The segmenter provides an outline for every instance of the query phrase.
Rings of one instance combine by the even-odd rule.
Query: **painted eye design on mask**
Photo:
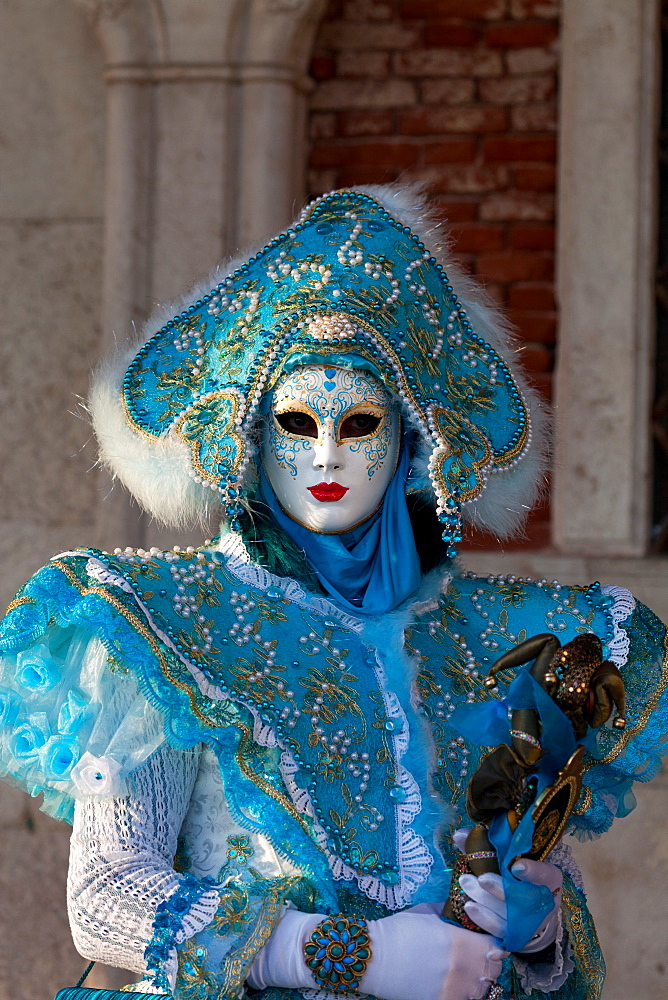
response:
[[[296,410],[273,414],[275,419],[280,428],[290,435],[302,437],[317,438],[318,434],[318,430],[316,421],[313,416],[303,411]]]
[[[350,415],[344,419],[341,425],[339,434],[341,440],[361,438],[374,435],[381,423],[382,417],[374,413],[362,412],[357,412]]]

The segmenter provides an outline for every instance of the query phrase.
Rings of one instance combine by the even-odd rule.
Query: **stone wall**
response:
[[[57,0],[9,0],[0,6],[0,90],[3,94],[0,154],[0,255],[0,297],[4,306],[0,339],[0,395],[3,419],[0,440],[0,557],[3,568],[1,598],[4,606],[27,577],[53,554],[81,541],[94,540],[100,484],[87,470],[94,461],[94,450],[86,447],[91,428],[77,414],[79,399],[86,396],[90,370],[100,354],[103,235],[104,100],[102,54],[88,23],[75,5]],[[36,801],[0,783],[0,999],[44,1000],[79,977],[84,965],[71,944],[64,901],[69,830],[39,812]]]
[[[3,564],[2,599],[6,604],[20,584],[53,552],[91,534],[99,498],[95,477],[86,473],[95,455],[84,446],[91,433],[85,421],[72,414],[87,391],[90,367],[99,355],[101,289],[102,280],[104,120],[101,114],[104,100],[101,53],[85,20],[73,5],[51,0],[28,4],[13,0],[0,6],[0,87],[2,91],[3,141],[0,145],[0,242],[3,264],[0,274],[0,297],[3,303],[3,326],[0,344],[0,386],[4,428],[0,440],[0,556]]]

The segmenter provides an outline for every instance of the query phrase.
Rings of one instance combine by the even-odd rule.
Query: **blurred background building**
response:
[[[79,398],[86,396],[89,369],[151,311],[240,247],[257,246],[289,222],[306,197],[340,186],[400,179],[423,182],[450,223],[456,249],[516,322],[524,363],[555,410],[555,455],[550,501],[531,517],[527,538],[502,550],[493,538],[470,537],[465,560],[475,571],[624,584],[662,616],[668,617],[668,254],[665,127],[668,123],[668,87],[662,79],[662,27],[668,4],[655,0],[179,0],[1,0],[0,238],[2,242],[0,368],[2,407],[0,541],[3,601],[53,553],[83,543],[104,547],[182,541],[153,527],[98,470]],[[666,961],[668,834],[667,777],[643,789],[639,810],[599,843],[577,848],[609,966],[604,1000],[668,996]],[[70,943],[63,902],[68,831],[36,811],[36,804],[2,786],[0,803],[0,1000],[42,1000],[76,979],[82,966]],[[102,968],[94,984],[128,981]]]

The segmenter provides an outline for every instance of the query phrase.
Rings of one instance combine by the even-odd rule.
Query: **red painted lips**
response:
[[[326,503],[329,502],[335,502],[341,499],[348,492],[348,488],[344,487],[337,483],[327,483],[323,482],[311,487],[307,487],[308,490],[316,500]]]

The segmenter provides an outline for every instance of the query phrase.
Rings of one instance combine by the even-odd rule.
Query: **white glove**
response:
[[[314,988],[315,984],[310,972],[305,963],[303,948],[317,925],[325,917],[321,914],[307,914],[291,909],[285,909],[268,941],[258,953],[249,970],[246,980],[253,989],[264,989],[271,986],[297,989]]]
[[[360,990],[386,1000],[481,1000],[501,973],[503,959],[507,954],[494,937],[470,931],[445,922],[433,914],[408,910],[368,924],[373,952],[373,957],[361,981]],[[439,903],[438,912],[444,907]]]
[[[432,910],[441,911],[442,907],[420,906],[377,921],[367,921],[373,956],[360,983],[359,993],[369,993],[383,1000],[480,1000],[501,972],[502,960],[507,954],[493,938],[445,923]],[[258,990],[271,986],[290,988],[312,989],[316,986],[304,959],[303,948],[315,927],[325,916],[318,914],[303,914],[293,910],[286,910],[267,943],[258,954],[247,976],[248,985]]]
[[[468,916],[480,927],[497,938],[504,939],[507,928],[507,917],[504,887],[500,874],[486,873],[478,877],[467,874],[460,876],[459,884],[471,901],[465,903],[464,908]],[[547,886],[552,892],[554,899],[554,907],[539,927],[536,933],[518,955],[529,955],[539,952],[553,943],[558,931],[563,879],[561,870],[550,863],[521,858],[513,866],[511,871],[519,880]]]

